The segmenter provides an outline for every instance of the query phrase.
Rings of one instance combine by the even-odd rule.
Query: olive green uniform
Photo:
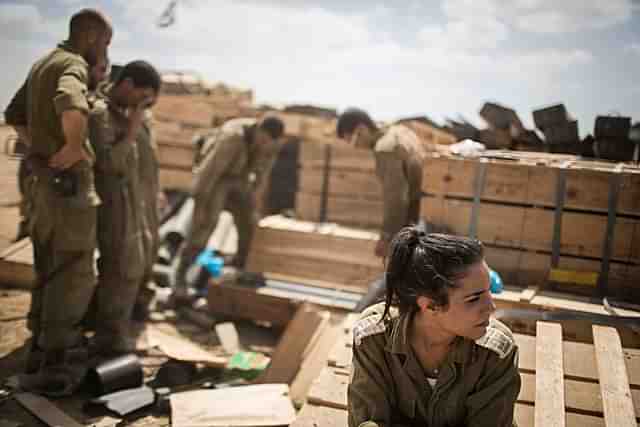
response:
[[[87,113],[89,108],[87,100],[88,63],[65,42],[36,63],[30,71],[26,81],[15,96],[6,113],[9,124],[26,125],[31,140],[30,160],[33,164],[33,180],[26,188],[29,204],[29,230],[33,243],[36,278],[29,317],[29,324],[40,347],[48,353],[66,350],[79,345],[82,334],[80,322],[84,316],[95,286],[94,250],[96,243],[96,210],[99,200],[94,188],[93,159],[76,163],[71,169],[76,181],[76,193],[71,196],[62,196],[53,189],[55,171],[48,167],[49,158],[64,146],[65,139],[62,127],[61,116],[64,111],[72,109]],[[92,152],[87,144],[87,152],[92,158]]]
[[[177,272],[177,286],[184,289],[184,277],[187,270],[201,251],[206,248],[207,242],[215,228],[221,211],[226,208],[232,214],[238,233],[238,247],[235,262],[238,267],[244,268],[257,219],[254,197],[254,191],[268,175],[274,163],[279,146],[277,142],[258,144],[253,141],[251,131],[257,127],[256,119],[234,119],[215,129],[209,134],[203,147],[202,162],[196,167],[192,192],[195,202],[192,224],[186,240]],[[250,175],[254,173],[254,179],[251,183]]]
[[[418,222],[419,216],[423,165],[426,153],[416,134],[405,125],[399,124],[388,127],[375,142],[373,148],[376,165],[376,173],[382,185],[383,195],[383,221],[381,237],[386,240],[390,240],[402,227]]]
[[[144,223],[143,239],[145,254],[145,271],[136,300],[136,304],[141,312],[145,313],[153,295],[146,286],[153,278],[153,266],[157,258],[159,242],[158,230],[160,221],[158,211],[158,194],[160,190],[159,181],[159,166],[157,158],[157,147],[153,133],[151,115],[149,111],[137,139],[138,145],[138,161],[139,177],[142,194],[141,198]]]
[[[89,137],[96,153],[96,188],[103,202],[98,211],[98,248],[100,256],[98,262],[98,286],[96,292],[97,307],[96,320],[96,342],[98,346],[117,352],[131,350],[128,334],[130,326],[131,314],[140,283],[146,268],[143,242],[144,218],[141,188],[138,167],[138,142],[130,143],[125,140],[129,122],[123,111],[114,103],[109,94],[112,85],[107,85],[100,88],[97,100],[89,116]]]
[[[484,336],[475,341],[459,337],[454,341],[451,352],[441,367],[435,386],[430,385],[409,341],[409,329],[412,315],[398,315],[396,310],[381,323],[384,303],[367,308],[355,325],[351,379],[348,390],[348,413],[349,427],[357,427],[368,421],[367,426],[392,427],[419,425],[433,427],[509,427],[513,425],[514,405],[520,390],[521,381],[518,369],[518,350],[510,330],[499,321],[492,319]]]

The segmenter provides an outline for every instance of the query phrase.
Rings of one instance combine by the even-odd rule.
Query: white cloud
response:
[[[575,32],[583,30],[606,28],[625,21],[631,18],[634,6],[631,0],[564,0],[560,1],[552,0],[486,0],[481,2],[470,0],[444,0],[443,9],[446,15],[451,19],[466,20],[494,18],[506,23],[520,30],[536,33],[556,33]]]
[[[7,40],[24,40],[39,36],[49,37],[55,40],[60,38],[67,30],[66,23],[58,19],[50,18],[45,18],[40,12],[36,6],[27,4],[9,3],[0,4],[0,38]]]
[[[637,54],[640,54],[640,42],[636,42],[632,43],[628,46],[627,45],[627,50]]]

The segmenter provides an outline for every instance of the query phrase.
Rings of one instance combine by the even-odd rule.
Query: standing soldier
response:
[[[151,65],[143,61],[135,61],[126,65],[120,72],[114,83],[100,87],[97,95],[98,99],[90,115],[89,126],[89,137],[96,154],[96,188],[103,202],[98,212],[98,247],[100,254],[98,265],[99,278],[96,293],[97,304],[95,345],[98,352],[104,355],[130,352],[135,349],[128,334],[133,307],[146,266],[143,235],[144,231],[145,216],[139,170],[138,142],[144,130],[143,122],[146,109],[154,102],[160,87],[160,75]]]
[[[77,387],[84,372],[86,356],[80,326],[95,286],[94,262],[93,255],[96,242],[96,206],[100,203],[94,188],[92,152],[86,142],[88,104],[87,99],[88,67],[96,64],[99,58],[106,57],[112,34],[111,24],[103,14],[93,9],[83,9],[71,17],[69,38],[50,53],[34,64],[24,84],[18,91],[6,112],[7,122],[21,128],[31,142],[29,160],[33,167],[34,181],[27,196],[32,204],[30,234],[33,241],[36,276],[29,319],[35,343],[45,354],[38,372],[25,378],[25,386],[52,395],[64,395],[72,393]]]
[[[164,200],[164,193],[160,190],[159,181],[159,166],[157,156],[157,147],[152,127],[152,116],[151,111],[147,110],[138,140],[139,166],[139,177],[142,190],[142,201],[145,223],[145,231],[143,235],[145,252],[145,271],[140,289],[137,296],[133,315],[136,320],[145,320],[148,316],[148,306],[152,296],[150,289],[146,286],[152,281],[153,271],[153,266],[157,258],[159,242],[158,232],[159,226],[159,210]]]
[[[270,172],[280,146],[278,141],[284,132],[284,123],[276,117],[266,117],[260,121],[250,118],[233,119],[213,130],[207,137],[202,149],[201,162],[196,166],[192,194],[195,200],[192,224],[187,236],[176,273],[176,280],[174,292],[177,301],[188,299],[188,291],[186,281],[186,272],[201,251],[206,248],[208,240],[215,229],[220,214],[223,209],[229,210],[233,217],[238,231],[238,249],[231,266],[241,269],[245,266],[256,222],[255,201],[255,191],[263,182]]]
[[[337,135],[355,147],[374,151],[377,176],[381,183],[383,194],[383,223],[380,237],[375,249],[375,255],[382,257],[386,252],[389,244],[394,235],[404,226],[417,223],[419,219],[419,214],[423,163],[426,155],[426,151],[413,131],[403,124],[397,124],[381,130],[364,110],[356,109],[348,109],[339,117],[337,125]]]

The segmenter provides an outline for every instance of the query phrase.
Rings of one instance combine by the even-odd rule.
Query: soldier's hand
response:
[[[61,149],[50,158],[49,162],[49,166],[55,169],[65,170],[71,167],[81,160],[89,160],[89,158],[83,147],[77,147],[70,144],[65,144]]]
[[[129,109],[128,114],[129,123],[128,130],[128,141],[132,143],[134,142],[137,134],[144,120],[146,108],[149,106],[151,100],[145,99],[136,106]]]

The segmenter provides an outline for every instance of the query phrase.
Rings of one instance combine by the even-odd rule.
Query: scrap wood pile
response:
[[[0,382],[7,385],[0,388],[0,421],[20,425],[88,425],[115,426],[122,422],[134,427],[212,425],[278,426],[291,424],[296,418],[296,407],[303,405],[309,388],[322,369],[339,334],[343,316],[341,312],[329,311],[310,304],[298,304],[286,324],[269,327],[269,319],[256,312],[254,322],[230,321],[220,314],[211,315],[206,306],[199,310],[202,316],[208,315],[211,322],[208,328],[193,322],[193,315],[183,310],[175,311],[157,304],[147,325],[137,325],[137,350],[135,354],[107,360],[91,369],[80,392],[70,397],[53,400],[26,392],[14,391],[13,387],[18,383],[14,375],[22,370],[28,344],[24,344],[29,335],[23,323],[28,309],[28,294],[23,291],[3,291],[0,296]]]

